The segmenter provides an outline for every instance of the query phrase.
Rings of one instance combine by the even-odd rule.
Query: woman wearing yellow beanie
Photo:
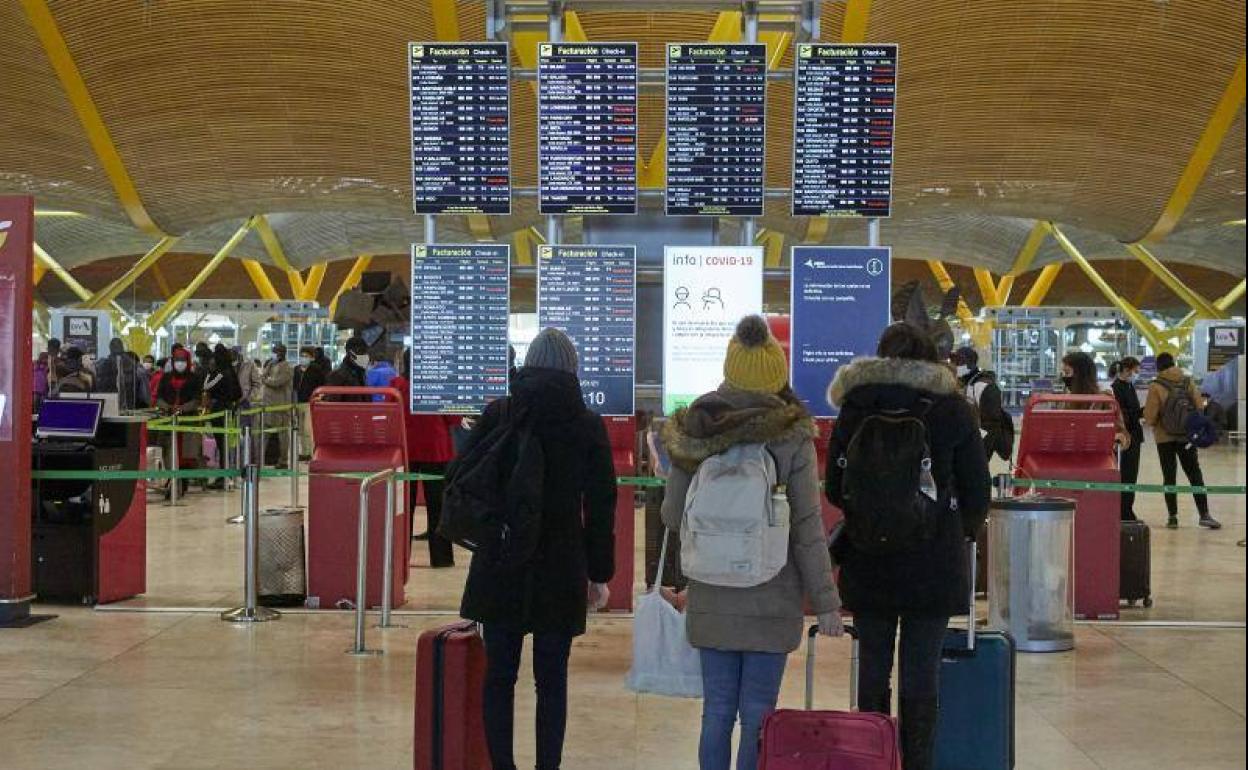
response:
[[[701,651],[704,700],[699,758],[701,770],[728,770],[732,753],[731,736],[738,719],[742,725],[736,770],[755,770],[757,763],[759,731],[766,715],[775,709],[787,655],[801,644],[806,601],[817,614],[822,632],[840,636],[839,599],[833,580],[821,516],[814,439],[818,434],[813,420],[789,387],[787,358],[762,317],[749,315],[739,323],[724,360],[724,384],[675,414],[664,426],[664,440],[673,461],[661,515],[668,530],[680,531],[689,486],[702,461],[741,444],[764,444],[775,463],[777,490],[786,489],[790,510],[788,561],[775,577],[751,588],[728,587],[690,581],[687,608],[687,630],[690,643]]]

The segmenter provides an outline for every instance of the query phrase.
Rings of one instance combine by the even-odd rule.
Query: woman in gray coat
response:
[[[743,318],[729,346],[724,365],[724,384],[677,412],[664,428],[664,440],[673,462],[662,511],[665,526],[674,531],[680,530],[688,488],[701,462],[740,444],[765,444],[775,461],[778,486],[786,487],[790,510],[788,562],[774,578],[751,588],[735,588],[689,582],[686,627],[691,644],[701,652],[704,700],[699,757],[701,770],[726,770],[730,767],[732,730],[739,719],[741,726],[737,770],[754,770],[757,765],[758,739],[764,717],[775,709],[787,655],[801,645],[806,602],[816,614],[822,633],[840,636],[839,598],[832,580],[832,570],[821,515],[815,449],[816,425],[789,388],[786,356],[760,316]]]

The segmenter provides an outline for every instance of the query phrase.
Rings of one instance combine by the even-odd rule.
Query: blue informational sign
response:
[[[579,375],[586,406],[603,416],[632,416],[634,412],[636,246],[551,246],[543,245],[538,248],[538,318],[540,328],[554,327],[563,330],[576,343],[579,359]]]
[[[411,411],[417,413],[479,414],[489,402],[507,395],[508,383],[509,278],[510,246],[491,244],[415,245],[412,250],[411,281]]]
[[[814,416],[835,417],[836,411],[827,401],[826,392],[838,368],[856,357],[874,355],[879,337],[890,321],[891,250],[886,247],[854,247],[794,246],[792,256],[791,306],[791,382],[796,393],[807,405]]]

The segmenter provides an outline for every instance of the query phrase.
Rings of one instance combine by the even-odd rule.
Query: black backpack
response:
[[[529,562],[536,550],[541,532],[542,500],[545,460],[540,438],[521,421],[513,419],[505,402],[501,421],[464,455],[456,459],[448,468],[438,532],[443,537],[475,553],[482,553],[498,566],[515,567]]]
[[[912,549],[933,536],[938,518],[951,507],[949,498],[940,494],[931,474],[932,462],[925,415],[932,403],[926,402],[921,410],[882,411],[867,416],[855,431],[838,463],[842,471],[841,490],[847,533],[856,549],[875,555],[889,555]]]

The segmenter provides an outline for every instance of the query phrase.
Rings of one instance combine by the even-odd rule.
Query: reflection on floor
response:
[[[370,641],[387,649],[380,659],[353,658],[342,653],[351,642],[350,617],[340,613],[294,614],[255,628],[232,627],[211,614],[183,611],[148,613],[95,611],[73,607],[38,607],[61,617],[30,628],[0,630],[0,765],[4,770],[78,768],[410,768],[414,654],[416,633],[449,618],[403,617],[409,628],[370,631]],[[1079,626],[1075,653],[1020,656],[1018,692],[1018,768],[1059,768],[1241,768],[1245,766],[1245,633],[1242,628]],[[696,768],[699,703],[629,694],[621,684],[630,659],[631,624],[625,617],[596,618],[574,650],[566,768],[680,770]],[[1244,498],[1215,498],[1214,511],[1228,526],[1221,533],[1197,530],[1190,500],[1184,500],[1184,529],[1165,531],[1161,499],[1148,497],[1138,506],[1153,525],[1155,609],[1129,611],[1129,619],[1245,620],[1245,552],[1234,544],[1244,536]],[[170,607],[219,607],[237,603],[241,581],[241,529],[224,523],[237,509],[237,496],[195,493],[186,508],[151,508],[149,542],[149,595],[129,604]],[[410,607],[456,607],[466,559],[454,570],[415,569],[408,593]],[[818,706],[843,709],[847,697],[848,643],[832,640],[824,643],[818,664]],[[1202,455],[1210,483],[1244,483],[1244,452],[1220,449]],[[532,690],[523,680],[518,693],[520,766],[531,765]],[[793,656],[782,702],[795,707],[801,702],[801,660]],[[266,506],[287,503],[287,485],[272,481],[262,492]],[[1158,478],[1151,448],[1146,449],[1145,481]],[[416,564],[427,563],[418,547]]]

